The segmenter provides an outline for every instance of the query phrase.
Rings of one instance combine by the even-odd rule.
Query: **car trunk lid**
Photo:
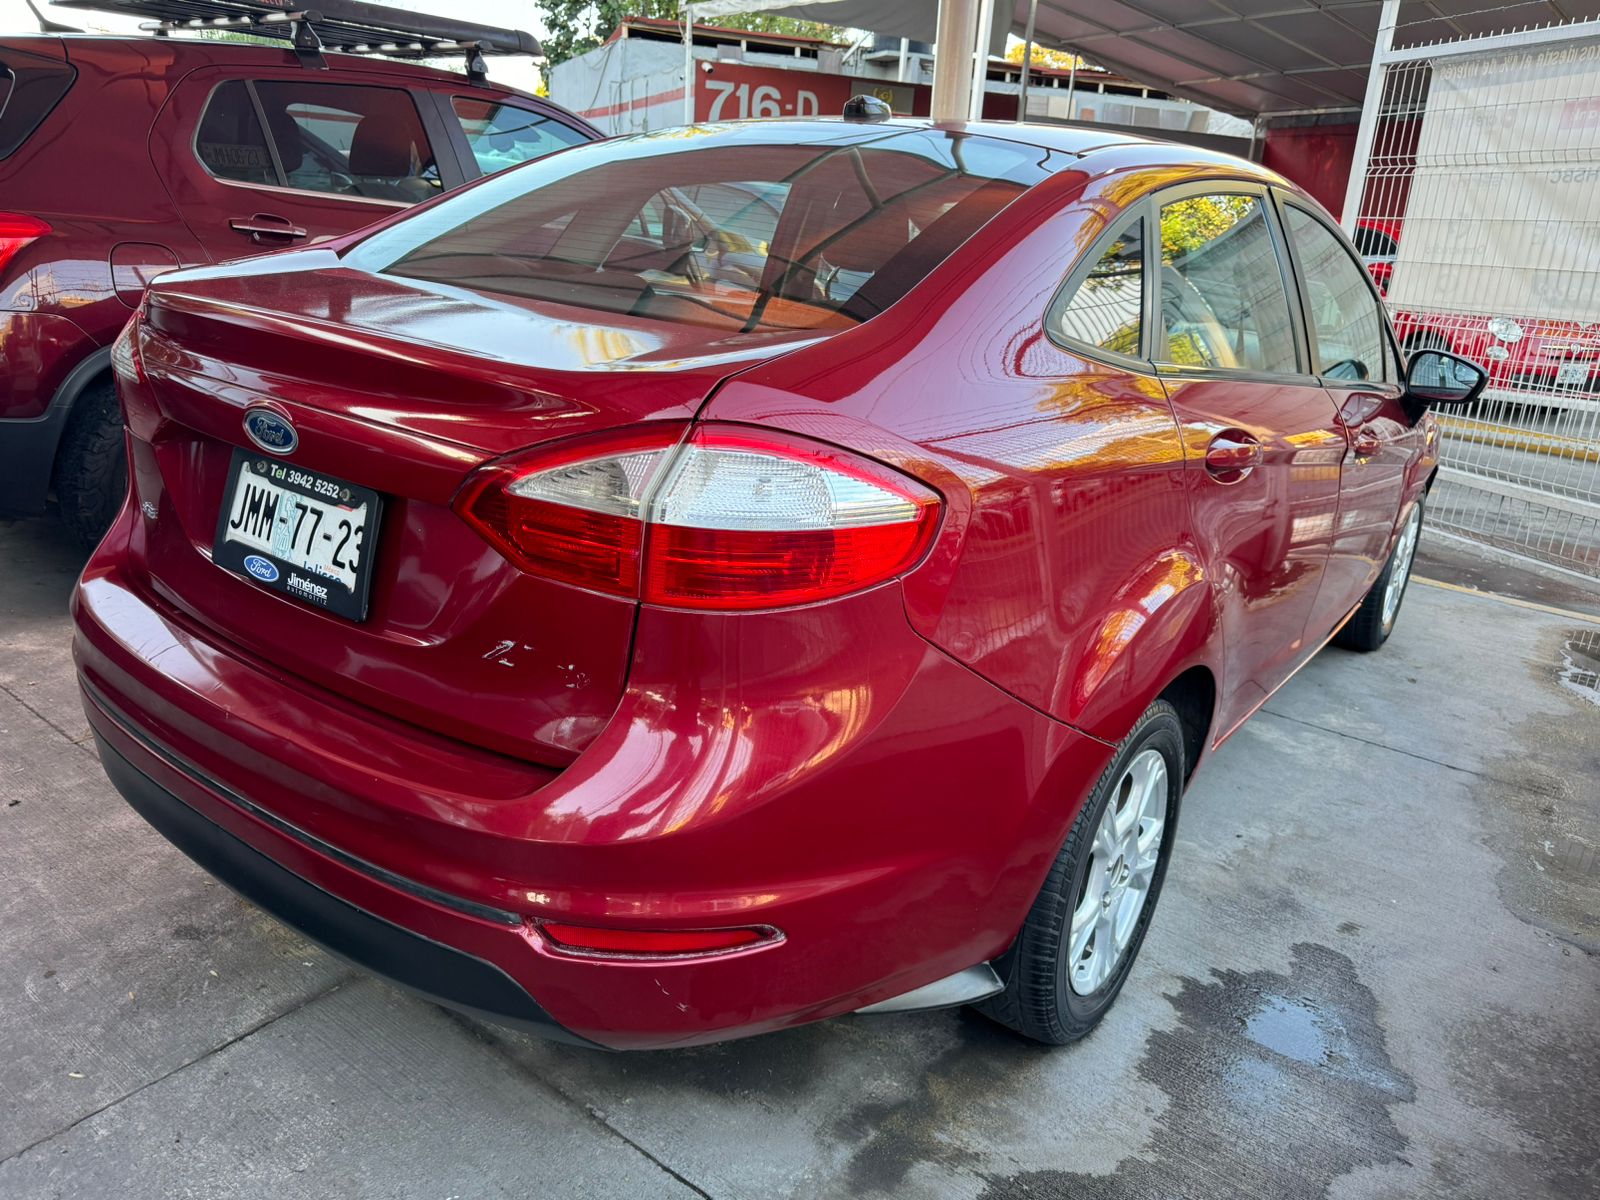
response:
[[[560,766],[603,728],[624,687],[636,604],[523,574],[449,509],[465,478],[489,460],[566,437],[650,421],[688,421],[721,379],[816,337],[796,333],[743,335],[486,296],[447,286],[348,270],[329,252],[316,250],[170,276],[151,291],[139,347],[155,412],[144,422],[131,413],[139,500],[156,505],[159,519],[146,525],[144,553],[152,587],[189,618],[273,668],[336,695],[476,744]],[[372,554],[370,605],[363,621],[346,620],[263,586],[210,560],[234,452],[269,459],[245,434],[244,412],[264,404],[293,424],[298,444],[278,461],[380,493],[382,506]]]

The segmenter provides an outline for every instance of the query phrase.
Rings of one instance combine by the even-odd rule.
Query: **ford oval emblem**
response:
[[[275,582],[279,577],[279,572],[276,566],[269,560],[260,555],[246,555],[242,562],[246,569],[252,576],[265,582]]]
[[[246,434],[255,445],[270,453],[283,456],[290,453],[298,446],[298,435],[288,419],[271,410],[263,408],[253,408],[246,412],[243,423]]]

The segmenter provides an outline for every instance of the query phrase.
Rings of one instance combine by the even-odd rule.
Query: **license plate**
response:
[[[375,491],[242,450],[234,451],[214,545],[214,561],[267,587],[358,622],[366,617],[380,499]]]
[[[1581,386],[1587,383],[1591,365],[1587,362],[1575,362],[1560,365],[1557,370],[1556,377],[1556,386]]]

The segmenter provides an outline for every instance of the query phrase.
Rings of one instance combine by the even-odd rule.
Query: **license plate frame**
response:
[[[260,586],[354,622],[366,620],[382,505],[378,491],[240,448],[233,452],[221,501],[213,547],[214,563]],[[248,471],[264,508],[269,497],[278,496],[269,519],[260,509],[251,521],[241,524],[234,519],[247,517],[248,505],[240,506],[241,482]],[[318,564],[323,555],[301,552],[297,536],[302,531],[308,549],[320,538],[332,551],[332,562],[344,565],[346,573]],[[323,515],[309,531],[304,529],[305,517],[317,511]],[[342,520],[352,523],[348,536],[339,527]],[[292,531],[288,524],[298,521],[302,529]],[[348,561],[351,549],[358,555],[354,563]]]

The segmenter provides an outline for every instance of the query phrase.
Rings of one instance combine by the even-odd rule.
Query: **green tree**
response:
[[[538,0],[546,31],[543,46],[551,66],[586,52],[601,44],[624,19],[634,16],[679,20],[680,8],[678,0]],[[769,14],[750,14],[718,18],[717,25],[729,28],[835,40],[840,31],[826,25]]]
[[[1034,43],[1030,65],[1070,71],[1075,61],[1080,69],[1087,66],[1086,61],[1068,51],[1049,49]],[[1008,47],[1004,56],[1006,61],[1020,65],[1026,44],[1019,42]]]
[[[1256,215],[1256,199],[1241,195],[1216,195],[1194,197],[1165,206],[1162,210],[1160,228],[1164,263],[1172,264],[1200,247],[1218,238],[1240,223]]]

